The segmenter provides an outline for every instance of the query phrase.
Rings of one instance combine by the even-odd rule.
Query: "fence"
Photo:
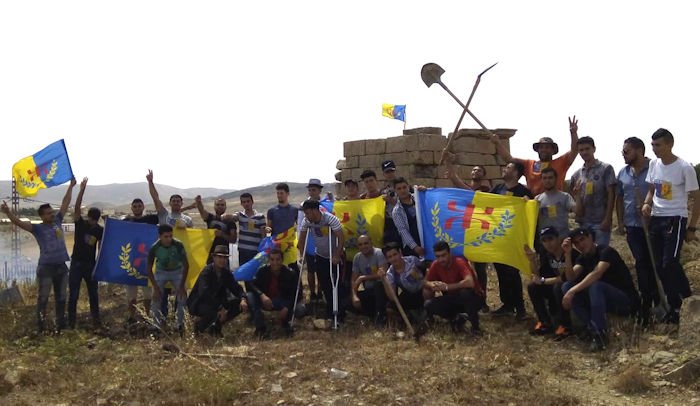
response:
[[[0,274],[0,281],[7,285],[14,281],[20,282],[33,281],[36,275],[36,264],[30,263],[25,263],[19,264],[15,269],[9,261],[5,261],[2,271]]]

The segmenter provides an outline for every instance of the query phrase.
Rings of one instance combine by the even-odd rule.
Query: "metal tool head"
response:
[[[428,88],[433,84],[437,83],[441,83],[440,76],[446,71],[437,64],[433,63],[428,63],[422,66],[421,73],[421,78]]]
[[[489,67],[487,68],[478,75],[478,79],[479,78],[488,71],[494,67],[494,66],[498,64],[498,62],[495,63]]]

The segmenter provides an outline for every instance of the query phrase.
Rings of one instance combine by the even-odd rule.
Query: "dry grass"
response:
[[[629,367],[619,375],[612,386],[621,393],[628,394],[637,394],[646,392],[653,388],[649,374],[642,371],[639,365],[633,365]]]
[[[419,342],[396,338],[392,332],[376,330],[360,318],[350,316],[346,326],[338,332],[315,331],[309,317],[299,321],[297,334],[291,339],[281,338],[281,331],[273,329],[273,340],[261,342],[253,339],[253,329],[242,316],[224,329],[225,338],[217,340],[206,337],[173,338],[183,352],[200,354],[209,352],[228,356],[211,357],[197,356],[198,363],[183,355],[164,350],[165,339],[154,340],[141,333],[131,337],[122,325],[126,315],[123,287],[101,286],[101,309],[109,334],[97,335],[88,330],[87,301],[81,297],[79,328],[56,337],[34,334],[36,295],[33,286],[22,286],[26,305],[0,308],[0,404],[64,403],[69,404],[127,404],[134,401],[146,404],[190,405],[195,404],[291,404],[295,405],[324,404],[399,404],[403,405],[502,404],[572,405],[583,404],[682,404],[689,399],[700,397],[696,387],[650,387],[651,367],[637,366],[637,360],[644,352],[661,349],[681,353],[697,353],[697,345],[680,339],[662,344],[653,340],[654,334],[640,334],[628,323],[614,319],[610,322],[614,333],[609,351],[596,354],[584,353],[585,345],[573,337],[560,343],[526,334],[532,322],[516,322],[485,316],[481,321],[486,333],[480,340],[454,335],[445,324],[440,324]],[[495,307],[497,299],[496,277],[492,275],[488,302]],[[700,250],[689,246],[683,251],[687,261],[696,261]],[[694,286],[700,284],[700,269],[690,268],[688,274]],[[331,367],[349,372],[345,379],[333,378]],[[630,359],[626,364],[617,360],[623,350]]]

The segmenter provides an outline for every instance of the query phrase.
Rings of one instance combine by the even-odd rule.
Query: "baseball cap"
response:
[[[394,161],[392,160],[387,160],[383,162],[381,166],[383,172],[391,171],[395,171],[396,169],[396,165]]]

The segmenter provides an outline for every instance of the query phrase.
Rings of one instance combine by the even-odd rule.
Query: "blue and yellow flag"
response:
[[[381,197],[371,199],[351,200],[329,201],[322,201],[321,204],[326,210],[334,214],[341,222],[345,239],[346,259],[352,260],[358,251],[357,242],[357,238],[361,235],[365,234],[369,236],[374,246],[380,248],[383,246],[383,239],[385,212],[385,200]]]
[[[99,281],[129,285],[148,285],[147,272],[148,252],[151,247],[158,239],[157,226],[153,225],[123,221],[108,218],[106,221],[103,239],[94,273],[94,278]],[[215,236],[215,229],[176,229],[173,236],[184,244],[188,259],[189,267],[186,285],[188,289],[192,288],[207,261],[210,248]]]
[[[405,122],[405,115],[406,105],[382,104],[382,115],[386,117],[391,118]]]
[[[176,228],[173,234],[174,238],[180,240],[184,245],[187,256],[189,266],[186,283],[186,288],[191,289],[194,285],[199,275],[206,264],[208,259],[211,247],[215,238],[216,229],[196,229],[190,228],[184,229]]]
[[[94,275],[95,280],[127,285],[140,285],[144,286],[148,284],[147,273],[148,251],[153,244],[158,238],[157,226],[149,224],[135,223],[108,218],[105,223],[104,235],[101,244]]]
[[[298,260],[297,237],[296,226],[292,226],[290,229],[273,237],[273,241],[283,253],[283,264],[289,264],[294,263]]]
[[[40,189],[48,188],[59,185],[71,180],[73,178],[73,174],[68,156],[63,139],[55,142],[38,152],[30,156],[23,158],[13,165],[12,174],[16,181],[16,188],[19,195],[23,197],[30,197],[35,196]]]
[[[522,198],[505,196],[468,190],[448,188],[439,188],[419,192],[418,201],[422,231],[423,245],[426,251],[426,258],[434,260],[433,246],[438,240],[446,241],[452,249],[453,254],[462,255],[474,262],[490,262],[501,263],[512,266],[527,274],[531,273],[529,261],[524,252],[524,245],[532,247],[534,241],[539,203],[533,200],[526,201]]]

